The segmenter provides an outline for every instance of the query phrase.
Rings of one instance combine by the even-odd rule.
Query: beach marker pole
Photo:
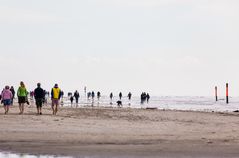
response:
[[[216,103],[218,101],[218,97],[217,86],[215,88],[215,93]]]
[[[228,90],[229,92],[228,87],[228,83],[226,83],[226,102],[228,105],[229,101],[229,95]]]

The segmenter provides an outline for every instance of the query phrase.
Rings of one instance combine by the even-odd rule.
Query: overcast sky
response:
[[[108,95],[111,91],[116,92],[122,91],[124,94],[131,90],[137,96],[143,91],[149,92],[153,95],[194,95],[208,96],[214,94],[214,86],[218,85],[220,95],[224,95],[225,85],[228,81],[231,88],[230,94],[239,97],[239,0],[86,0],[82,1],[76,0],[0,0],[0,65],[1,69],[0,86],[9,85],[18,86],[19,82],[23,80],[29,90],[34,88],[37,82],[41,82],[44,88],[49,89],[57,82],[64,91],[71,91],[78,89],[82,93],[85,85],[90,90],[100,91]]]

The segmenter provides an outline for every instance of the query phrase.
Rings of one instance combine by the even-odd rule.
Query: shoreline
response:
[[[18,115],[18,107],[15,106],[10,109],[10,115],[4,115],[0,113],[0,150],[21,153],[25,153],[39,155],[39,154],[71,156],[75,157],[79,156],[104,157],[168,157],[182,157],[186,155],[196,157],[221,157],[237,157],[239,145],[239,128],[237,124],[239,121],[238,113],[204,112],[169,110],[161,110],[122,108],[105,108],[99,107],[79,108],[61,107],[57,116],[52,116],[51,110],[49,106],[43,108],[43,115],[36,115],[36,107],[26,108],[26,114],[22,115]]]

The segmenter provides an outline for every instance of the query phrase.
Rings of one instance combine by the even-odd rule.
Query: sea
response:
[[[215,112],[233,112],[239,110],[239,97],[229,97],[229,102],[227,105],[225,97],[219,97],[217,102],[214,97],[196,96],[152,96],[149,100],[149,102],[146,101],[142,103],[140,97],[132,97],[130,101],[126,96],[121,99],[122,103],[121,109],[122,108],[143,108],[167,110],[175,110],[192,111]],[[117,96],[111,100],[108,96],[103,96],[98,99],[96,98],[92,99],[92,98],[88,99],[85,97],[79,99],[79,103],[77,106],[78,107],[96,106],[97,107],[113,107],[118,108],[117,101],[120,100]],[[76,104],[74,99],[73,104],[72,105],[68,97],[67,97],[62,100],[62,106],[68,107],[71,106],[76,106]]]

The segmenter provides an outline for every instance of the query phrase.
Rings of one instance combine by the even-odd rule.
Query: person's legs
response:
[[[52,106],[53,116],[55,113],[54,106],[54,102],[52,102]]]
[[[76,104],[78,104],[78,97],[76,100]]]
[[[18,114],[22,114],[22,103],[19,103],[19,107],[20,113]]]
[[[24,112],[24,102],[22,105],[22,115]]]
[[[5,108],[7,108],[6,111],[8,114],[9,110],[10,105],[9,105]]]
[[[11,100],[11,105],[13,105],[14,99],[13,97]]]
[[[38,99],[35,100],[37,109],[37,114],[39,114],[39,104],[38,106],[39,102],[38,104]]]
[[[42,106],[39,107],[39,111],[40,113],[38,114],[42,115]]]
[[[60,105],[56,104],[55,109],[55,116],[57,112],[58,110],[58,106]]]
[[[19,110],[21,114],[21,103],[19,103]]]
[[[39,102],[39,108],[38,106],[39,110],[39,114],[42,115],[42,111],[40,110],[42,110],[43,100],[42,98]]]
[[[23,114],[24,110],[25,97],[21,97],[17,98],[19,99],[19,107],[20,113],[18,114]]]
[[[41,110],[40,112],[40,109],[42,105],[42,100],[41,99],[37,99],[36,101],[37,109],[37,114],[40,114]]]
[[[7,107],[8,106],[4,105],[5,114],[7,114]]]
[[[57,113],[60,101],[61,100],[56,99],[55,102],[55,116],[56,114]]]

